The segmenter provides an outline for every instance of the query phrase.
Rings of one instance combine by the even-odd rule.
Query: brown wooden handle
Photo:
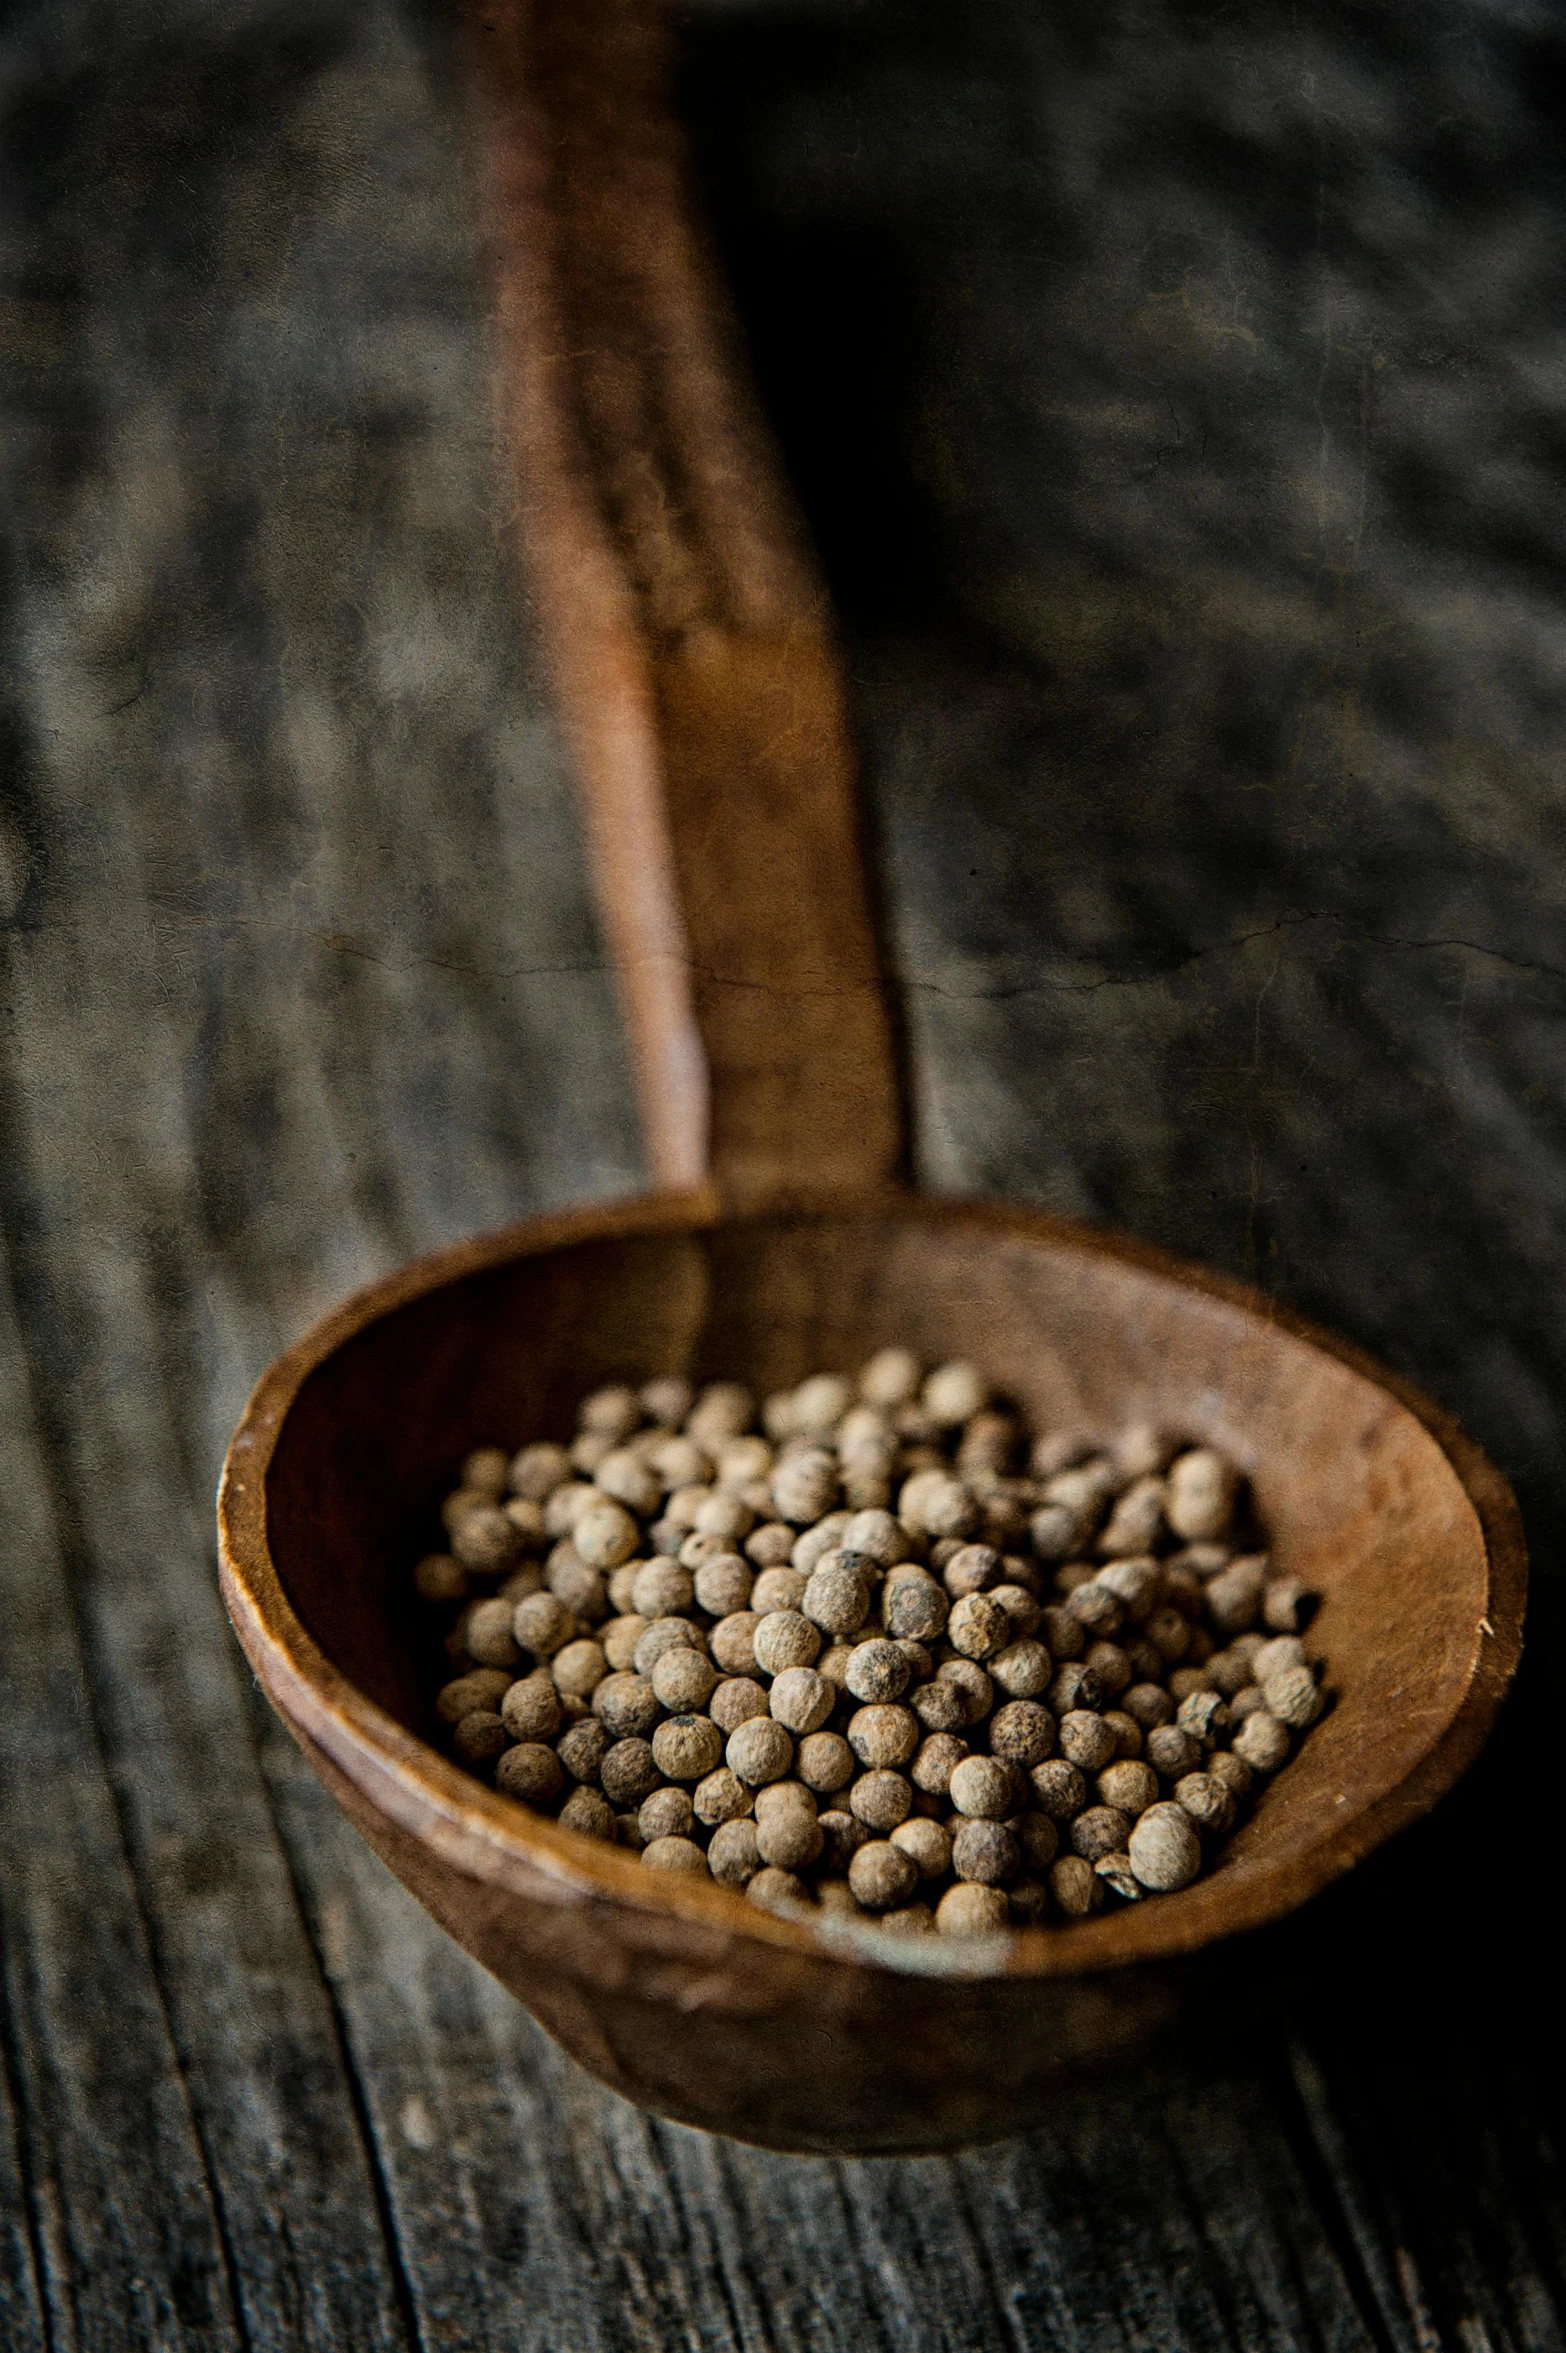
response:
[[[686,158],[668,103],[668,41],[661,14],[648,0],[498,0],[469,19],[479,138],[495,278],[497,398],[520,541],[585,814],[599,914],[620,987],[653,1176],[663,1186],[715,1180],[731,1199],[887,1180],[902,1155],[901,1100],[883,970],[871,915],[842,680],[825,596],[800,540],[688,200]]]

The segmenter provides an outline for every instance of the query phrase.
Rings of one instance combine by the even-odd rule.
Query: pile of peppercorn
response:
[[[1074,1431],[1028,1436],[967,1362],[925,1371],[907,1350],[886,1349],[853,1379],[820,1373],[758,1404],[745,1387],[665,1378],[587,1396],[573,1443],[477,1448],[442,1510],[449,1548],[419,1562],[418,1593],[451,1618],[438,1711],[459,1760],[567,1828],[635,1849],[648,1867],[706,1875],[772,1909],[863,1914],[894,1933],[990,1934],[1183,1888],[1198,1876],[1260,1780],[1279,1770],[1324,1703],[1299,1633],[1311,1599],[1297,1580],[1273,1573],[1237,1470],[1218,1452],[1141,1423],[1104,1442]]]

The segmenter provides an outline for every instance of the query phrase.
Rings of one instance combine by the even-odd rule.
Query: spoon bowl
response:
[[[1439,1410],[1365,1357],[1241,1287],[1138,1245],[1019,1208],[875,1190],[735,1212],[702,1188],[539,1220],[422,1260],[359,1294],[281,1358],[261,1380],[229,1451],[219,1507],[224,1596],[251,1664],[303,1749],[369,1843],[446,1928],[592,2072],[636,2102],[686,2122],[779,2148],[864,2153],[951,2147],[1020,2129],[1069,2081],[1135,2055],[1174,2014],[1196,1957],[1286,1914],[1431,1805],[1478,1752],[1519,1655],[1525,1555],[1507,1483]],[[598,1383],[675,1371],[773,1390],[818,1369],[850,1371],[885,1344],[974,1358],[1038,1429],[1151,1420],[1224,1449],[1249,1477],[1276,1562],[1322,1596],[1318,1625],[1334,1704],[1197,1884],[1110,1914],[990,1940],[893,1937],[867,1924],[775,1917],[715,1884],[645,1869],[635,1854],[580,1837],[492,1790],[439,1753],[432,1697],[446,1670],[437,1627],[413,1595],[412,1566],[438,1539],[438,1508],[470,1446],[570,1436],[575,1400]]]

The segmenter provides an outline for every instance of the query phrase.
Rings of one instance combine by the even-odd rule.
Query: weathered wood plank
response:
[[[39,1452],[7,1267],[0,1263],[0,1585],[5,1626],[6,1703],[0,1710],[0,1934],[4,1934],[6,2073],[17,2081],[22,2104],[24,2201],[6,2211],[43,2267],[48,2341],[86,2353],[152,2345],[220,2353],[241,2343],[231,2304],[228,2251],[160,1993],[87,1694],[46,1469]]]
[[[44,2353],[46,2331],[36,2238],[36,2214],[28,2192],[17,2108],[21,2091],[20,2056],[9,2014],[8,1993],[9,1971],[0,1957],[0,2342],[20,2353]],[[4,1902],[0,1899],[0,1956],[5,1953]]]

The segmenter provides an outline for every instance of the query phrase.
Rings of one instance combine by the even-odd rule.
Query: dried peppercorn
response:
[[[694,1391],[681,1375],[604,1385],[584,1401],[574,1439],[470,1449],[439,1514],[447,1545],[420,1558],[413,1585],[447,1659],[435,1710],[453,1754],[507,1795],[640,1855],[648,1867],[711,1877],[778,1911],[849,1909],[897,1934],[991,1934],[1184,1887],[1326,1705],[1299,1634],[1313,1597],[1259,1549],[1239,1470],[1218,1451],[1143,1422],[1107,1440],[1067,1429],[1033,1440],[966,1360],[925,1371],[907,1351],[885,1350],[853,1377],[823,1372],[767,1399],[757,1435],[755,1397],[735,1382]]]

